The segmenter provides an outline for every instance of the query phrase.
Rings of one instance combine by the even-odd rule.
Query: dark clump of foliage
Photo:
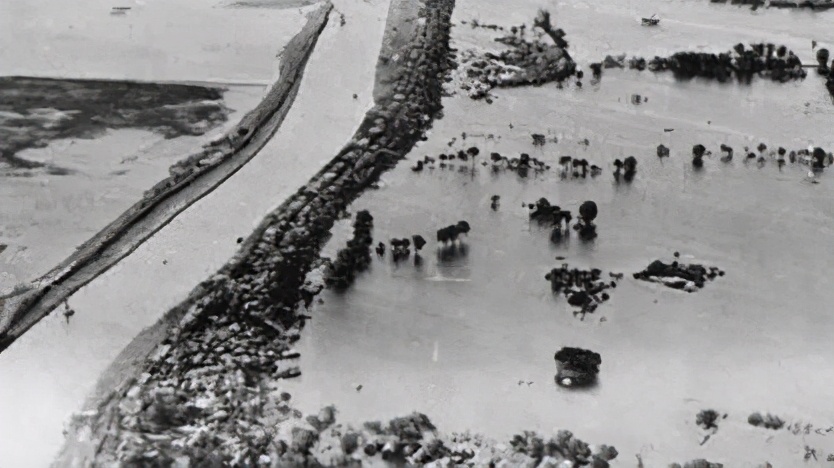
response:
[[[714,429],[717,430],[719,420],[727,417],[726,413],[722,416],[716,411],[712,409],[707,409],[699,412],[696,416],[696,424],[706,430]]]
[[[696,77],[715,79],[720,82],[726,82],[735,77],[739,82],[750,83],[754,76],[766,77],[778,82],[784,82],[805,78],[806,74],[798,57],[783,46],[762,43],[752,44],[748,47],[739,43],[731,51],[723,53],[679,52],[667,58],[656,57],[648,62],[648,68],[652,71],[672,71],[680,80]]]
[[[373,226],[373,218],[368,211],[364,210],[357,213],[353,226],[354,230],[353,238],[347,242],[347,247],[338,252],[336,260],[332,264],[325,279],[327,286],[343,289],[351,285],[355,278],[356,274],[367,269],[371,261],[371,247],[373,240],[371,233]]]

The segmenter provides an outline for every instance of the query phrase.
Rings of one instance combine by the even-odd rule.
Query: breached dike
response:
[[[473,436],[438,433],[427,417],[419,414],[393,419],[388,424],[366,423],[361,430],[335,424],[335,408],[327,408],[306,418],[290,404],[292,396],[280,388],[282,379],[299,376],[298,355],[291,347],[298,339],[305,317],[301,314],[324,284],[319,254],[336,220],[359,195],[408,153],[441,114],[442,85],[451,70],[449,38],[453,0],[393,0],[376,77],[375,107],[369,111],[353,139],[310,182],[276,208],[244,242],[236,256],[211,278],[198,285],[187,298],[147,332],[137,347],[144,351],[129,366],[132,377],[108,387],[105,395],[96,395],[95,406],[73,419],[60,463],[104,465],[167,462],[185,466],[354,466],[357,462],[406,461],[446,466],[450,461],[479,466],[528,464],[550,466],[561,461],[605,467],[618,453],[610,446],[591,447],[564,430],[549,439],[528,431],[515,437],[507,446]]]
[[[485,99],[488,103],[492,102],[491,89],[498,88],[539,85],[555,81],[560,83],[576,73],[576,65],[567,51],[568,44],[563,29],[553,29],[548,11],[540,10],[534,22],[534,28],[539,28],[548,35],[553,44],[526,35],[526,25],[510,28],[511,34],[496,38],[495,41],[507,45],[508,49],[496,53],[467,50],[462,59],[464,64],[462,76],[458,78],[460,88],[467,92],[468,96],[474,100]]]
[[[437,432],[426,416],[417,414],[381,423],[367,423],[359,430],[335,424],[335,409],[327,408],[306,418],[290,404],[291,396],[280,389],[280,380],[300,375],[291,346],[298,338],[304,320],[300,313],[324,283],[318,270],[320,250],[339,214],[386,170],[402,158],[425,133],[441,110],[441,84],[450,71],[448,63],[450,18],[454,3],[450,0],[425,0],[416,12],[410,0],[396,0],[391,4],[386,44],[400,44],[394,55],[413,58],[392,64],[381,57],[377,78],[376,105],[367,115],[353,140],[316,176],[265,219],[228,264],[192,292],[188,299],[168,313],[153,334],[161,343],[134,364],[133,377],[115,387],[94,410],[79,415],[71,425],[61,463],[134,464],[164,461],[186,466],[353,466],[356,462],[409,461],[443,466],[456,461],[472,467],[522,463],[549,466],[562,460],[603,467],[618,454],[608,446],[592,448],[564,430],[549,440],[530,432],[518,435],[507,446],[465,435],[446,435]],[[414,30],[392,27],[411,23]]]
[[[320,34],[327,22],[332,5],[328,1],[311,14],[305,26],[285,47],[278,79],[258,106],[247,114],[224,137],[209,144],[199,151],[171,167],[169,176],[145,193],[144,197],[75,251],[72,255],[45,275],[29,284],[19,286],[10,294],[0,297],[0,352],[79,289],[106,271],[137,248],[187,208],[211,192],[250,161],[277,131],[288,112],[298,92],[305,67]]]
[[[291,346],[298,338],[304,319],[299,313],[322,285],[307,281],[307,275],[317,266],[320,250],[339,214],[386,170],[395,166],[425,134],[441,110],[441,84],[450,71],[449,44],[452,0],[427,0],[420,5],[407,0],[392,3],[383,52],[377,72],[376,105],[367,114],[351,142],[308,183],[271,213],[245,242],[232,260],[210,279],[198,285],[185,301],[166,314],[161,323],[170,327],[156,336],[163,341],[137,367],[134,376],[103,399],[98,411],[75,420],[64,456],[78,461],[76,448],[82,446],[94,449],[84,459],[98,465],[113,461],[140,462],[148,452],[186,458],[198,464],[209,454],[218,460],[256,466],[264,455],[275,461],[285,455],[264,432],[265,426],[272,434],[281,422],[295,417],[298,413],[281,411],[282,393],[276,388],[281,379],[300,375]]]

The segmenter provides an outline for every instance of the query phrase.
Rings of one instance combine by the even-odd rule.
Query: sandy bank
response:
[[[299,88],[305,65],[327,20],[331,5],[327,3],[316,11],[299,34],[292,39],[285,49],[278,80],[269,91],[261,104],[245,116],[223,139],[214,142],[171,168],[171,176],[157,184],[137,203],[91,239],[79,247],[76,252],[48,273],[34,282],[30,289],[15,292],[0,299],[0,352],[35,323],[82,286],[102,273],[123,258],[189,206],[212,191],[254,157],[278,129],[290,108]]]

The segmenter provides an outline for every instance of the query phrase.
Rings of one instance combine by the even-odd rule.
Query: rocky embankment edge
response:
[[[321,251],[336,220],[345,215],[349,204],[411,150],[440,115],[442,87],[455,65],[449,46],[453,0],[422,0],[415,9],[413,0],[392,0],[388,21],[393,24],[412,24],[411,28],[388,27],[386,33],[386,44],[403,44],[381,55],[376,81],[376,106],[369,111],[353,139],[316,176],[263,221],[232,260],[216,274],[196,287],[189,297],[130,345],[123,355],[142,356],[117,360],[122,377],[100,382],[101,391],[69,425],[67,444],[58,463],[66,465],[183,466],[350,466],[385,461],[442,466],[556,466],[563,462],[604,467],[617,453],[612,447],[591,447],[564,430],[549,439],[526,431],[505,445],[467,434],[442,434],[425,415],[416,413],[384,423],[370,422],[357,428],[336,424],[334,407],[306,417],[291,404],[292,396],[281,388],[281,381],[301,375],[293,347],[305,322],[303,313],[323,286]]]
[[[75,292],[127,256],[191,205],[214,190],[252,159],[277,131],[288,112],[298,92],[305,67],[333,7],[327,0],[312,13],[302,30],[287,44],[281,61],[279,77],[256,108],[249,112],[225,135],[170,168],[170,176],[158,183],[144,194],[143,198],[94,236],[76,249],[74,253],[45,275],[5,296],[0,296],[0,352]]]

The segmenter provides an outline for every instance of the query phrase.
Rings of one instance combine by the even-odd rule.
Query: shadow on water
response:
[[[577,393],[595,394],[601,385],[598,377],[593,379],[591,382],[583,384],[574,384],[570,386],[560,384],[559,381],[558,372],[553,379],[553,383],[557,391]]]
[[[440,246],[437,250],[437,259],[442,264],[447,264],[455,261],[456,260],[463,260],[467,258],[470,250],[466,244],[453,242],[448,245]]]

